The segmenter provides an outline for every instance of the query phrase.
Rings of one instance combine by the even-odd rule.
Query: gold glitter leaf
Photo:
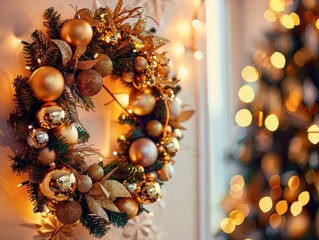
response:
[[[56,44],[60,51],[62,56],[62,61],[63,65],[65,65],[70,61],[71,61],[73,53],[71,47],[65,41],[57,39],[52,39],[51,41]]]
[[[85,196],[88,206],[88,207],[91,212],[96,214],[101,217],[107,221],[109,221],[109,218],[105,211],[102,207],[97,200],[93,199],[95,198],[87,194]]]
[[[102,183],[106,190],[110,193],[112,197],[131,197],[131,195],[130,193],[124,185],[119,182],[115,180],[108,180],[103,183]]]
[[[116,205],[113,203],[114,202],[108,199],[99,199],[101,198],[95,200],[105,209],[115,212],[120,212]]]
[[[137,35],[146,30],[145,29],[145,28],[147,24],[147,17],[143,14],[141,14],[140,17],[136,23],[134,27],[131,32],[131,35]]]
[[[77,69],[83,70],[87,70],[92,68],[98,61],[98,59],[94,59],[94,60],[85,61],[81,61],[77,62]]]
[[[79,59],[86,51],[87,47],[87,43],[86,39],[85,39],[81,41],[76,49],[72,59],[73,60]]]

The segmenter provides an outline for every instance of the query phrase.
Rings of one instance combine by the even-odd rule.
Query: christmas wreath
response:
[[[26,180],[19,186],[26,186],[36,213],[51,212],[62,224],[58,231],[53,232],[51,238],[66,225],[71,225],[79,221],[86,227],[93,236],[99,238],[106,234],[110,224],[121,228],[131,219],[145,211],[144,204],[151,204],[161,199],[161,185],[172,177],[174,170],[172,157],[179,151],[182,127],[180,123],[190,118],[194,111],[184,111],[181,101],[176,95],[180,90],[177,78],[169,76],[171,68],[170,59],[164,54],[157,51],[168,41],[156,35],[154,29],[146,31],[147,18],[140,7],[135,8],[123,7],[123,1],[120,0],[113,12],[108,6],[92,11],[88,9],[77,10],[73,19],[63,21],[60,14],[53,8],[46,9],[43,16],[46,33],[36,29],[32,34],[30,42],[22,41],[26,62],[26,68],[30,70],[31,76],[17,76],[13,82],[15,107],[8,121],[18,141],[24,143],[23,151],[11,156],[13,172],[18,175],[25,174]],[[78,106],[90,112],[94,107],[91,97],[99,93],[103,88],[124,111],[118,118],[119,123],[130,127],[128,133],[117,138],[120,150],[114,153],[114,159],[108,164],[103,165],[103,156],[92,145],[88,145],[89,134],[78,118]],[[109,81],[120,81],[130,89],[128,106],[123,105],[107,86]],[[100,163],[88,166],[84,160],[91,155],[100,155]]]

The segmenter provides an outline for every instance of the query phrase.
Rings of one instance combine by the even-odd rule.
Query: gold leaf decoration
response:
[[[60,51],[61,52],[62,60],[63,65],[65,65],[70,61],[71,61],[73,53],[72,54],[72,50],[68,43],[65,42],[65,41],[58,39],[52,39],[51,41],[56,44]]]
[[[110,193],[112,197],[131,197],[131,195],[130,193],[124,185],[119,182],[115,180],[108,180],[103,183],[102,183],[106,190]]]
[[[93,59],[95,60],[81,61],[80,61],[76,63],[77,69],[83,70],[87,70],[92,68],[98,61],[98,59]]]
[[[85,196],[88,207],[91,212],[96,214],[101,217],[107,221],[109,221],[109,218],[105,211],[98,201],[93,197],[88,194],[85,195]]]
[[[86,51],[87,47],[87,43],[86,39],[85,39],[81,41],[76,49],[74,54],[72,60],[76,60],[80,58]]]

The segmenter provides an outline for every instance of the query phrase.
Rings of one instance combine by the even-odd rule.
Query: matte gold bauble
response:
[[[131,91],[129,97],[129,101],[130,107],[135,115],[142,116],[144,116],[150,114],[154,109],[156,105],[156,99],[151,90],[151,89],[146,88],[148,89],[140,90],[135,89]]]
[[[96,164],[89,166],[88,171],[88,173],[91,179],[95,182],[99,181],[100,180],[104,177],[104,171],[102,167],[98,165],[94,165]]]
[[[68,43],[71,47],[74,51],[83,39],[84,40],[85,40],[87,46],[91,41],[93,36],[93,32],[92,28],[89,23],[82,19],[72,19],[63,24],[60,34],[61,39]]]
[[[62,126],[61,127],[54,130],[54,134],[58,137],[63,137],[64,142],[70,145],[73,145],[77,144],[78,138],[78,133],[77,129],[74,124],[69,125],[67,124],[66,124]]]
[[[40,188],[41,193],[46,197],[51,200],[60,201],[64,201],[68,199],[70,195],[74,193],[75,190],[77,185],[77,181],[75,176],[70,169],[57,169],[57,170],[53,170],[47,173],[42,181],[39,186]]]
[[[76,84],[77,88],[82,95],[87,97],[97,95],[95,94],[99,93],[103,85],[103,81],[102,77],[96,70],[90,69],[88,70],[83,71],[78,75],[77,79],[77,83]]]
[[[135,164],[140,165],[144,167],[147,167],[151,165],[157,160],[158,154],[158,150],[154,142],[151,140],[147,138],[141,138],[136,140],[131,144],[131,145],[129,149],[129,157],[131,161]]]
[[[62,76],[64,76],[64,82],[66,86],[70,86],[74,85],[75,81],[75,79],[74,74],[70,73],[66,73]]]
[[[123,71],[122,74],[122,78],[125,82],[129,83],[133,82],[135,75],[134,71]]]
[[[134,66],[136,70],[142,72],[146,69],[147,65],[147,61],[144,57],[138,56],[135,60]]]
[[[65,120],[65,113],[62,107],[58,105],[54,102],[49,102],[44,104],[38,112],[36,116],[37,121],[39,125],[43,128],[48,129],[53,129],[59,127],[63,125]]]
[[[77,188],[80,192],[85,193],[91,190],[91,189],[93,185],[93,181],[92,180],[89,176],[85,175],[81,175],[78,177],[78,181]]]
[[[48,147],[44,147],[39,150],[38,159],[39,163],[47,166],[54,162],[56,158],[56,154],[54,150],[50,150]]]
[[[182,112],[182,102],[180,98],[177,97],[172,100],[168,100],[169,115],[169,119],[173,121],[176,121],[178,119]]]
[[[171,70],[169,66],[167,65],[164,66],[160,65],[158,67],[158,73],[163,77],[167,76],[169,74]]]
[[[172,156],[176,155],[178,152],[180,148],[180,145],[178,140],[176,140],[178,139],[174,137],[170,137],[165,139],[164,138],[164,142],[163,145],[167,153],[171,155]]]
[[[163,126],[161,122],[157,120],[153,120],[149,121],[146,125],[146,128],[147,134],[151,136],[152,137],[158,137],[162,134]]]
[[[167,163],[165,164],[164,164],[163,168],[159,170],[157,170],[157,176],[159,180],[163,181],[167,181],[171,179],[173,177],[174,173],[174,168],[172,164],[168,163]]]
[[[32,129],[27,139],[27,142],[30,147],[39,148],[41,148],[45,146],[49,141],[49,136],[47,132],[39,128],[37,129]]]
[[[33,73],[30,78],[29,82],[32,93],[34,97],[41,101],[47,102],[52,101],[53,101],[59,97],[62,93],[64,89],[64,80],[63,76],[60,72],[60,71],[52,67],[42,67],[33,72]]]
[[[103,78],[110,74],[111,73],[113,69],[113,65],[112,61],[107,55],[99,53],[97,57],[98,61],[93,67],[102,77]]]
[[[137,190],[135,194],[136,198],[137,201],[143,204],[150,204],[156,202],[161,196],[161,190],[160,186],[158,182],[150,181],[143,181],[138,184]]]
[[[138,202],[133,198],[119,198],[119,200],[115,203],[117,207],[121,213],[126,212],[130,219],[131,219],[135,217],[137,215],[139,208]]]
[[[77,222],[80,219],[82,215],[82,208],[80,204],[77,201],[73,200],[71,201],[66,201],[58,203],[55,208],[56,209],[55,213],[58,220],[61,222],[65,224],[73,224]]]

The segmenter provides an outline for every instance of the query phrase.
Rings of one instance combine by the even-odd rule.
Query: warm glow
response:
[[[269,222],[272,227],[272,228],[276,228],[279,227],[280,223],[281,225],[281,216],[275,213],[276,214],[272,214],[270,217]]]
[[[296,201],[292,203],[290,210],[293,216],[297,216],[301,213],[302,209],[302,204],[300,202]]]
[[[187,68],[183,67],[181,67],[178,71],[178,73],[179,77],[183,78],[187,77],[189,73]]]
[[[179,45],[174,48],[174,52],[179,55],[181,55],[185,53],[185,48],[181,45]]]
[[[272,131],[276,131],[279,125],[279,121],[277,116],[275,114],[271,114],[265,118],[265,125],[268,130]]]
[[[201,21],[197,19],[194,19],[192,22],[192,26],[196,29],[200,28],[201,26]]]
[[[228,218],[223,219],[220,223],[220,226],[223,231],[228,234],[232,233],[235,229],[236,225],[233,223],[232,219]]]
[[[249,208],[247,204],[241,204],[237,206],[236,209],[241,210],[244,214],[246,218],[249,214]]]
[[[289,179],[288,183],[288,187],[293,191],[298,189],[300,185],[300,180],[298,176],[296,175],[294,176],[293,176]]]
[[[238,200],[243,198],[244,196],[244,189],[242,189],[238,191],[233,191],[231,188],[229,191],[229,195],[233,198]]]
[[[272,64],[275,68],[281,69],[284,68],[286,62],[285,58],[283,54],[279,52],[274,52],[271,57],[270,60]]]
[[[195,51],[194,54],[194,58],[197,60],[202,60],[203,58],[203,53],[200,51]]]
[[[239,210],[234,210],[229,214],[229,218],[232,219],[232,220],[235,225],[239,225],[242,224],[245,218],[245,215],[243,211]]]
[[[276,12],[283,12],[285,9],[285,4],[284,0],[270,0],[269,3],[269,7]]]
[[[283,200],[279,201],[276,205],[276,210],[279,215],[282,215],[286,213],[288,209],[288,205],[286,200]]]
[[[238,93],[238,95],[240,100],[246,103],[249,103],[253,101],[255,96],[255,94],[253,88],[247,85],[242,86],[239,90]]]
[[[245,182],[244,183],[244,179],[241,175],[237,175],[233,177],[232,177],[230,181],[230,186],[231,190],[237,192],[243,189]]]
[[[315,124],[314,124],[308,128],[308,138],[311,143],[316,144],[319,142],[319,127]]]
[[[311,184],[315,182],[316,180],[316,172],[312,169],[310,170],[306,173],[306,180],[308,184]]]
[[[319,19],[317,19],[316,22],[316,27],[319,31]]]
[[[285,28],[290,29],[294,28],[294,24],[295,26],[293,18],[289,15],[285,14],[283,14],[280,19],[281,24],[282,24]]]
[[[310,195],[308,191],[303,191],[305,192],[300,193],[298,197],[298,200],[301,204],[303,206],[307,205],[310,199]]]
[[[272,199],[271,198],[267,196],[268,197],[262,197],[264,198],[260,199],[259,204],[260,209],[264,212],[265,212],[265,213],[270,211],[273,205]]]
[[[257,69],[255,67],[251,66],[247,66],[242,70],[241,75],[244,80],[248,82],[254,82],[258,80],[259,78],[259,73]]]
[[[296,13],[292,12],[290,15],[293,20],[295,26],[301,25],[300,24],[300,19],[298,15]]]
[[[250,125],[252,121],[252,116],[251,112],[247,109],[242,109],[238,111],[235,117],[235,120],[238,125],[242,127],[246,127]]]
[[[281,182],[280,176],[277,174],[272,176],[271,176],[269,180],[269,186],[272,188],[279,186],[280,186]]]
[[[264,18],[269,22],[275,22],[276,20],[276,14],[273,10],[269,9],[267,9],[264,13]]]
[[[113,151],[113,155],[116,156],[119,154],[115,151]]]
[[[289,95],[285,102],[285,104],[288,110],[292,112],[295,112],[298,108],[302,99],[302,95],[299,91],[295,90],[293,90]]]

